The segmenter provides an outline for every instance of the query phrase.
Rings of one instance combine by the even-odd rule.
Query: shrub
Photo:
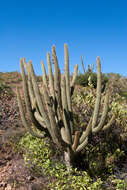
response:
[[[49,180],[50,182],[47,188],[49,188],[52,190],[76,190],[80,189],[85,190],[85,189],[92,190],[97,190],[95,189],[101,190],[102,185],[102,181],[99,177],[96,181],[93,181],[87,173],[88,172],[82,171],[82,172],[72,168],[70,171],[67,170],[65,165],[57,159],[53,159],[55,153],[50,149],[50,145],[47,140],[47,137],[42,140],[36,138],[29,134],[27,134],[20,140],[19,145],[21,150],[22,149],[24,153],[23,156],[25,161],[25,165],[29,168],[30,168],[32,172],[36,173],[38,175],[45,176],[49,176]]]
[[[92,84],[95,89],[96,89],[97,85],[97,74],[92,72],[93,73],[87,72],[84,74],[80,74],[77,76],[76,83],[78,85],[80,85],[84,87],[89,86],[89,77],[91,77],[91,79],[90,79]],[[107,83],[109,78],[104,74],[102,74],[102,92],[105,88],[106,84]]]

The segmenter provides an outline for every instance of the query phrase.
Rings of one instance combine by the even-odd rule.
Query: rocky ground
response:
[[[42,190],[43,186],[43,184],[46,184],[48,180],[41,177],[35,176],[31,173],[29,169],[28,169],[24,166],[24,162],[22,156],[23,155],[17,154],[13,151],[12,151],[11,147],[6,145],[6,146],[1,148],[0,155],[0,190]]]
[[[22,154],[17,153],[17,152],[14,148],[13,144],[11,142],[11,138],[15,136],[15,142],[18,135],[19,139],[20,137],[24,132],[20,118],[19,112],[18,111],[18,107],[16,99],[15,93],[14,93],[12,97],[11,89],[7,89],[5,90],[0,92],[0,190],[37,190],[42,189],[43,185],[43,184],[47,185],[47,179],[35,175],[31,173],[29,169],[24,166],[24,162],[23,159]],[[15,92],[15,88],[13,88],[14,92]]]

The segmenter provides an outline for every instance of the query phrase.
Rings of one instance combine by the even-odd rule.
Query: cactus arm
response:
[[[37,103],[34,93],[32,85],[31,76],[30,78],[29,68],[25,60],[25,58],[23,58],[23,63],[25,67],[26,71],[27,69],[28,77],[28,87],[30,99],[32,107],[32,110],[36,110],[38,111],[34,111],[34,115],[35,119],[39,122],[39,124],[45,128],[46,128],[45,123],[43,119],[39,113],[38,110]]]
[[[82,134],[80,138],[80,141],[79,141],[81,145],[85,139],[86,139],[91,131],[92,125],[92,116],[89,121],[88,125],[86,129]]]
[[[69,146],[70,142],[67,137],[67,133],[65,127],[62,127],[60,130],[61,136],[64,142],[68,144]]]
[[[81,62],[84,74],[86,73],[83,61],[83,58],[81,54]]]
[[[54,68],[54,84],[55,94],[54,109],[56,113],[57,118],[56,116],[56,118],[57,122],[61,120],[61,115],[62,117],[61,112],[62,108],[61,93],[61,89],[60,85],[61,79],[61,75],[58,63],[58,59],[57,59],[55,46],[52,46],[52,53]]]
[[[37,101],[35,97],[34,97],[32,101],[32,110],[35,110],[37,106]]]
[[[29,71],[28,72],[28,87],[30,99],[32,106],[34,103],[35,96],[34,92],[31,79]]]
[[[78,72],[78,63],[76,66],[75,64],[73,76],[71,83],[71,97],[73,95],[74,87],[76,80]]]
[[[39,89],[37,84],[35,75],[31,61],[29,61],[29,68],[30,74],[32,81],[32,83],[35,95],[37,102],[38,107],[42,117],[44,118],[46,125],[49,131],[50,131],[50,126],[51,128],[50,123],[48,116],[45,111],[44,108],[44,102],[43,104]]]
[[[64,44],[64,48],[65,62],[65,73],[66,87],[66,93],[68,106],[68,110],[71,112],[72,111],[71,104],[70,88],[70,84],[69,69],[69,57],[67,44]]]
[[[27,59],[23,58],[23,63],[28,74],[28,66],[26,62],[26,60]]]
[[[51,63],[49,51],[47,54],[47,62],[48,66],[49,78],[49,84],[50,94],[53,98],[54,100],[55,98],[54,85],[54,81],[52,71]]]
[[[72,111],[71,98],[70,83],[69,68],[69,57],[67,44],[64,44],[64,49],[65,63],[65,75],[66,87],[66,91],[67,101],[68,109],[69,113],[68,113],[70,120],[71,133],[73,134],[73,116]]]
[[[43,61],[41,61],[41,66],[43,75],[42,76],[42,80],[44,85],[48,88],[47,78],[46,73],[45,67]]]
[[[82,143],[77,147],[76,151],[77,153],[84,149],[84,148],[88,143],[88,137],[86,137],[86,139],[82,142],[84,143]]]
[[[26,62],[25,58],[23,58],[23,64],[27,72],[28,76],[28,82],[27,80],[28,84],[28,87],[29,93],[31,104],[33,104],[34,98],[35,98],[33,90],[30,76],[29,69],[29,68]]]
[[[46,128],[46,125],[43,118],[41,116],[38,110],[38,108],[36,98],[34,98],[32,105],[32,109],[35,117],[36,119],[40,124],[41,125],[45,128]]]
[[[45,124],[44,120],[40,114],[39,109],[37,103],[37,101],[35,97],[32,85],[32,81],[31,80],[29,72],[28,75],[28,85],[30,98],[32,106],[32,110],[34,111],[34,116],[39,123],[39,124],[45,128],[46,128],[46,124]]]
[[[61,75],[58,63],[58,59],[57,59],[55,46],[52,46],[52,53],[54,68],[54,83],[55,93],[56,99],[60,108],[62,107],[61,97],[60,84],[61,79]]]
[[[113,123],[115,119],[115,115],[114,113],[107,125],[106,125],[101,129],[104,131],[108,129]]]
[[[101,99],[101,66],[100,59],[101,58],[97,57],[97,93],[95,105],[94,109],[93,118],[92,125],[92,129],[94,129],[96,125],[99,112],[100,105]]]
[[[36,121],[37,119],[41,126],[42,125],[45,129],[46,127],[46,126],[45,122],[41,116],[36,110],[34,113],[34,115],[36,119]]]
[[[76,80],[78,72],[78,64],[76,64],[74,68],[73,78],[72,79],[71,83],[71,87],[74,87]]]
[[[66,76],[62,75],[61,80],[61,92],[62,104],[62,108],[66,110],[67,112],[68,108],[67,102],[66,89],[66,84],[65,77]]]
[[[33,123],[38,129],[42,131],[43,130],[43,126],[41,126],[35,118],[33,114],[33,113],[30,100],[28,89],[28,86],[26,77],[24,68],[23,64],[23,60],[21,58],[20,63],[21,71],[23,82],[23,87],[25,102],[26,106],[28,114],[29,114],[30,118]]]
[[[43,138],[44,137],[43,133],[42,135],[35,132],[34,132],[27,122],[25,118],[25,116],[22,103],[21,97],[19,91],[18,87],[16,90],[18,103],[20,115],[22,120],[23,125],[25,128],[32,136],[40,138]],[[46,131],[47,133],[47,130]]]
[[[75,152],[77,147],[78,147],[79,142],[79,138],[80,132],[78,131],[75,132],[74,141],[72,146],[72,150]]]
[[[66,83],[64,75],[62,76],[61,85],[61,91],[62,101],[63,115],[63,120],[65,128],[67,139],[67,141],[70,143],[68,144],[72,144],[72,140],[70,126],[70,121],[68,113],[67,99],[66,94]]]
[[[94,64],[91,65],[92,73],[94,69]]]
[[[55,119],[55,114],[52,108],[52,106],[49,95],[48,94],[45,86],[43,86],[43,91],[45,100],[48,113],[50,121],[51,127],[51,133],[54,143],[56,143],[60,148],[62,139],[60,139],[61,137],[59,133],[59,128],[57,126]]]
[[[105,96],[104,105],[103,112],[99,123],[98,126],[92,129],[92,132],[95,133],[99,132],[103,127],[104,124],[108,113],[109,103],[109,92],[107,92]]]

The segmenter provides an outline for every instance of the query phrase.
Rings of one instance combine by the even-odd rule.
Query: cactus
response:
[[[111,126],[114,120],[114,114],[108,124],[105,125],[105,121],[107,116],[108,111],[109,95],[109,90],[105,97],[104,108],[99,124],[97,125],[99,111],[101,100],[101,66],[99,57],[97,57],[97,93],[94,111],[92,116],[85,131],[82,132],[78,131],[74,131],[73,117],[71,101],[71,97],[73,93],[76,79],[78,71],[78,65],[75,66],[73,77],[71,82],[70,80],[69,69],[69,61],[68,48],[66,44],[64,45],[65,61],[65,71],[62,75],[60,72],[55,46],[52,47],[52,53],[54,69],[54,76],[53,74],[51,64],[50,54],[48,52],[47,54],[48,72],[49,82],[47,81],[47,77],[43,61],[41,62],[43,75],[42,78],[42,87],[40,88],[38,87],[35,74],[33,68],[31,61],[27,64],[24,58],[20,60],[21,71],[22,75],[23,83],[23,87],[26,109],[29,115],[32,124],[30,125],[26,119],[23,109],[22,101],[20,95],[18,88],[17,89],[17,96],[20,114],[24,127],[34,136],[39,138],[43,138],[45,134],[57,145],[60,150],[63,150],[66,165],[70,167],[73,162],[75,155],[82,151],[88,142],[88,138],[90,133],[96,133],[101,130],[105,130]],[[24,66],[27,72],[27,78],[26,76]],[[45,132],[41,134],[42,130]]]
[[[83,60],[83,56],[81,54],[81,61],[82,67],[84,74],[89,73],[93,73],[94,68],[94,64],[89,65],[88,63],[88,69],[85,69]]]

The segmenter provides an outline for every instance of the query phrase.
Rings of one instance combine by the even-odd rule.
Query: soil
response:
[[[14,93],[13,97],[11,92],[11,95],[7,90],[0,92],[0,190],[37,190],[48,189],[46,188],[48,181],[48,177],[43,177],[34,175],[27,167],[26,169],[24,162],[22,154],[20,154],[15,150],[14,149],[13,144],[12,144],[10,139],[16,134],[18,134],[19,138],[23,134],[24,130],[21,122],[16,99],[15,92],[15,87],[14,89],[13,87]],[[20,84],[19,87],[21,86]]]
[[[48,179],[36,176],[31,173],[29,169],[25,167],[24,162],[24,161],[21,154],[17,154],[14,150],[12,152],[12,147],[6,144],[7,145],[2,146],[0,152],[0,190],[38,190],[42,190],[47,183],[48,183]]]

